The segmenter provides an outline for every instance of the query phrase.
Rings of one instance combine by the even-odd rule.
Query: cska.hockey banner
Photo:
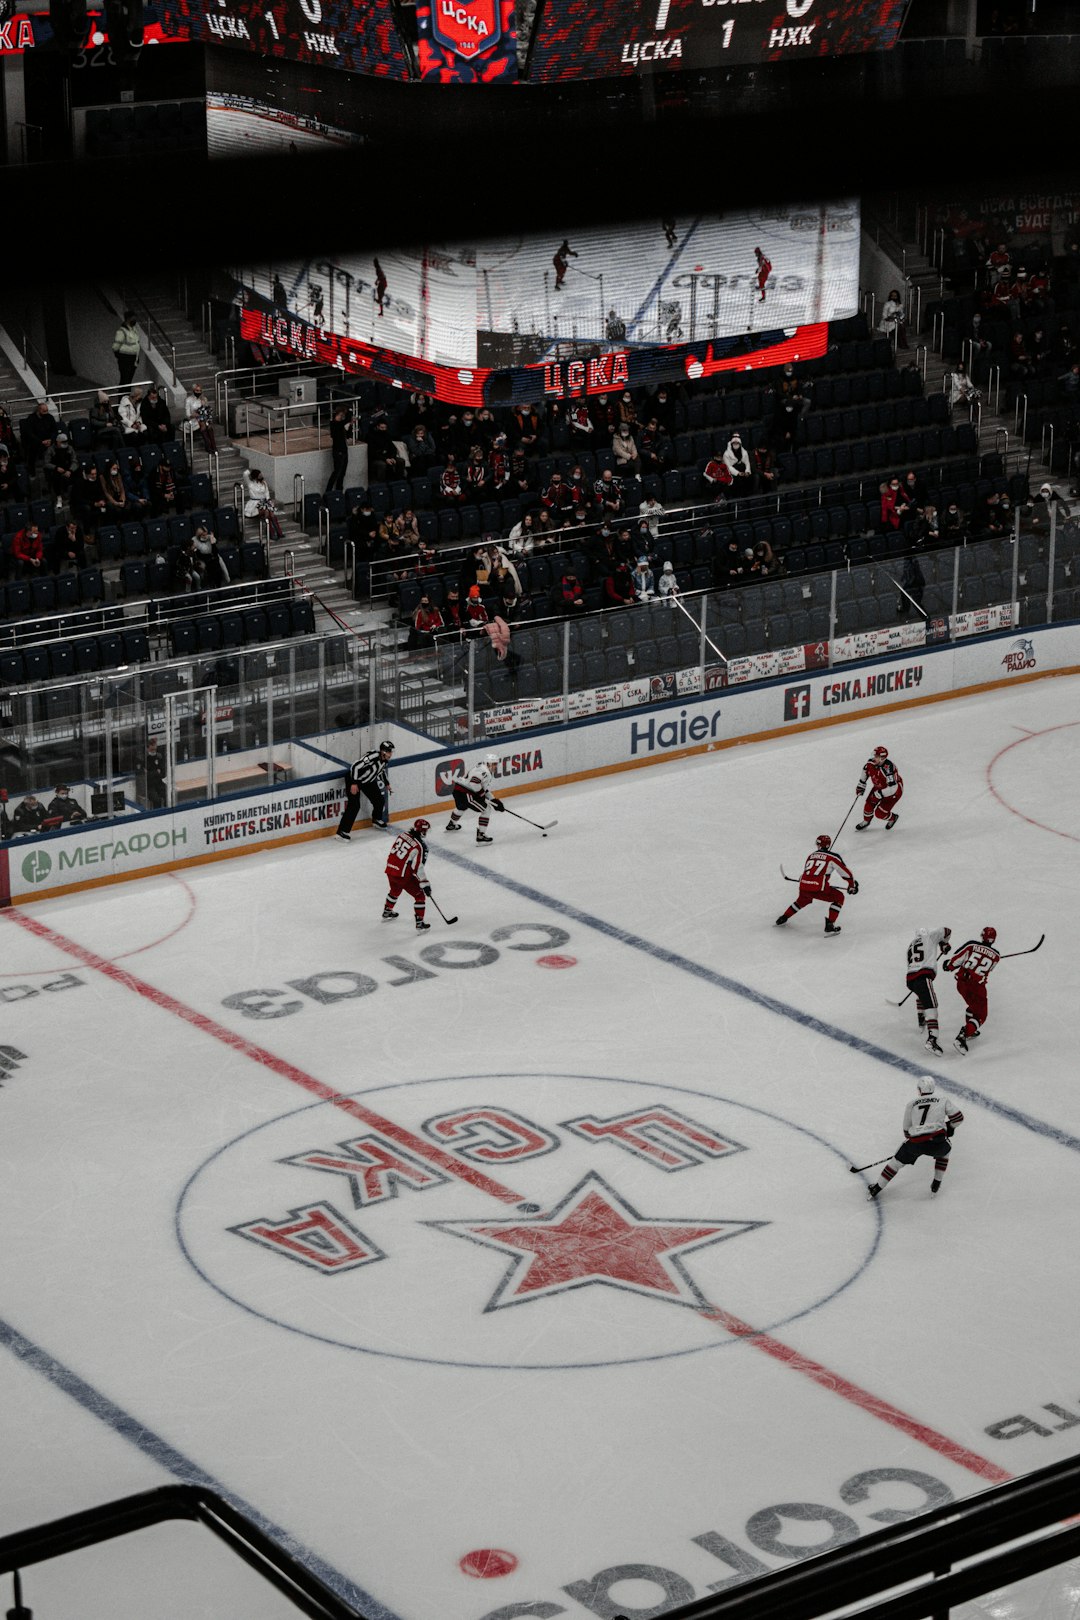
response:
[[[419,0],[416,9],[418,42],[417,49],[420,74],[423,79],[447,83],[471,83],[514,80],[517,76],[516,35],[514,25],[514,0]]]

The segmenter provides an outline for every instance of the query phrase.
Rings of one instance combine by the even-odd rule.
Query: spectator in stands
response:
[[[669,439],[673,439],[677,430],[677,416],[676,401],[673,393],[665,384],[661,384],[648,402],[647,409],[648,417],[655,418],[661,430]]]
[[[14,461],[18,457],[19,447],[11,417],[5,406],[0,403],[0,450],[6,451],[7,455]]]
[[[167,459],[163,458],[154,469],[149,481],[149,492],[152,515],[155,519],[174,507],[178,513],[186,510],[186,500],[180,487],[177,483],[172,467]]]
[[[156,384],[151,384],[145,396],[139,404],[139,412],[144,428],[147,442],[156,445],[174,440],[175,432],[168,405]]]
[[[493,437],[489,458],[491,495],[498,497],[509,493],[510,479],[510,458],[506,434],[498,431]]]
[[[217,538],[204,524],[198,524],[194,532],[193,539],[194,548],[199,561],[199,571],[203,583],[211,588],[226,585],[231,581],[227,566],[220,554]]]
[[[46,449],[43,459],[43,469],[49,490],[59,505],[67,505],[77,468],[77,464],[67,434],[58,431],[55,442]]]
[[[1014,509],[1008,492],[1002,492],[999,504],[999,516],[1005,533],[1010,534],[1012,530],[1014,521]]]
[[[483,447],[479,444],[474,444],[470,451],[465,465],[464,480],[467,495],[471,502],[476,503],[487,499],[490,483],[490,469],[484,455]]]
[[[767,494],[776,489],[779,483],[779,474],[774,451],[770,442],[766,439],[754,452],[754,462],[757,486],[760,493]]]
[[[33,476],[47,449],[53,444],[60,429],[57,418],[53,415],[48,400],[41,400],[33,413],[24,420],[22,432],[28,475]]]
[[[19,470],[14,460],[9,454],[6,445],[0,445],[0,503],[19,501],[21,494],[21,479]]]
[[[438,499],[441,505],[448,508],[461,507],[466,501],[466,492],[463,486],[460,472],[456,464],[456,458],[452,452],[448,452],[445,465],[438,481]]]
[[[641,602],[646,602],[651,600],[656,596],[655,577],[647,555],[639,555],[632,577],[633,586],[636,599]]]
[[[535,548],[539,550],[550,550],[558,544],[558,527],[553,521],[551,512],[546,507],[542,507],[534,513],[535,529]]]
[[[368,561],[374,556],[378,540],[378,518],[374,512],[370,498],[365,495],[350,509],[347,519],[349,540],[356,545],[358,560]]]
[[[669,605],[673,605],[673,598],[680,594],[673,564],[670,560],[664,563],[658,585],[658,593],[661,599],[669,600]]]
[[[83,526],[88,535],[95,535],[99,525],[108,519],[108,507],[97,465],[92,460],[81,469],[74,479],[70,496],[71,513]]]
[[[940,525],[936,507],[931,503],[927,503],[909,523],[906,531],[909,543],[913,548],[920,549],[935,546],[940,542]]]
[[[879,532],[886,535],[899,531],[901,524],[901,514],[899,508],[901,496],[899,479],[895,477],[879,485],[880,507]]]
[[[58,575],[69,563],[76,569],[81,569],[87,566],[84,529],[72,516],[67,522],[57,526],[51,537],[48,549],[49,570]]]
[[[543,420],[538,406],[534,403],[514,408],[511,414],[511,438],[515,448],[520,448],[527,458],[537,456],[543,453],[545,442],[542,436]]]
[[[481,444],[485,457],[488,457],[491,449],[499,430],[493,412],[486,406],[482,406],[476,414],[473,430],[473,440]]]
[[[633,604],[636,600],[636,592],[632,573],[625,563],[620,562],[613,571],[604,576],[601,587],[602,605],[607,608]]]
[[[949,377],[949,397],[950,409],[954,409],[959,405],[972,405],[980,399],[980,393],[974,386],[962,362],[958,362],[955,370]]]
[[[266,520],[269,532],[280,541],[284,533],[272,495],[264,475],[258,467],[245,469],[242,479],[244,498],[243,514],[246,519]]]
[[[145,426],[140,411],[143,396],[140,388],[136,387],[120,398],[118,406],[118,414],[120,419],[124,445],[130,447],[140,446],[144,441],[146,436]]]
[[[940,527],[941,538],[948,543],[955,543],[962,539],[967,529],[967,515],[960,508],[956,501],[950,501],[947,506],[945,513],[941,516]]]
[[[723,453],[723,462],[730,472],[732,481],[732,493],[736,499],[749,496],[753,490],[753,470],[749,453],[743,445],[740,434],[736,433],[732,435],[728,445]]]
[[[456,584],[448,584],[442,613],[446,629],[451,631],[455,630],[459,631],[463,628],[464,614],[459,588]]]
[[[335,491],[343,491],[348,470],[349,448],[349,429],[348,412],[344,406],[338,406],[333,410],[329,426],[332,465],[331,472],[324,493]]]
[[[764,538],[755,543],[753,550],[753,558],[752,571],[763,577],[768,577],[779,573],[779,564],[770,542]]]
[[[591,493],[588,482],[585,478],[581,465],[575,464],[572,468],[568,477],[562,480],[569,493],[568,510],[572,510],[580,505],[587,508],[591,501]]]
[[[16,572],[31,578],[44,573],[44,545],[40,529],[36,523],[28,522],[14,534],[11,547],[11,555],[16,567]]]
[[[521,580],[515,568],[507,561],[500,561],[491,573],[490,584],[497,597],[502,616],[511,621],[516,615],[522,599]]]
[[[785,364],[774,389],[774,408],[778,411],[784,404],[791,403],[799,416],[805,415],[812,403],[811,385],[796,374],[793,363],[789,361]]]
[[[479,584],[469,586],[465,604],[465,629],[479,629],[488,623],[489,616],[481,596],[481,592]]]
[[[561,473],[557,470],[552,472],[549,484],[542,494],[541,498],[544,508],[550,513],[554,526],[561,526],[565,515],[573,506],[575,502],[574,494],[564,481]]]
[[[127,387],[133,379],[141,350],[141,340],[136,324],[136,317],[134,311],[126,310],[123,315],[121,323],[114,336],[112,349],[117,361],[119,382],[122,386]]]
[[[106,390],[98,390],[96,398],[88,413],[95,447],[118,449],[122,446],[122,427],[118,413]]]
[[[625,505],[621,480],[617,476],[610,468],[605,468],[594,484],[594,500],[600,516],[606,518],[617,518],[622,515]]]
[[[726,504],[732,489],[733,481],[732,472],[722,455],[714,455],[707,461],[703,475],[705,484],[712,493],[715,501],[719,504]]]
[[[392,522],[392,530],[402,541],[406,549],[420,552],[421,548],[419,526],[416,516],[410,507],[394,515]]]
[[[426,476],[437,459],[438,449],[437,443],[427,423],[419,421],[405,440],[405,447],[408,458],[410,474],[420,477]]]
[[[131,519],[128,498],[118,459],[112,459],[109,463],[101,480],[102,493],[106,503],[107,521],[116,525]]]
[[[406,476],[406,467],[403,455],[392,436],[388,421],[380,418],[369,433],[367,442],[368,450],[368,476],[370,482],[400,480]]]
[[[637,416],[636,405],[629,390],[623,392],[617,406],[618,425],[627,425],[632,431],[637,425]]]
[[[640,470],[644,476],[650,474],[661,476],[670,466],[673,454],[672,440],[662,430],[657,418],[653,416],[648,419],[643,427],[638,430],[636,440],[640,462]]]
[[[907,349],[906,326],[906,311],[899,290],[894,288],[889,293],[883,305],[880,329],[893,345],[894,349]]]
[[[579,454],[589,451],[595,435],[595,425],[591,418],[588,404],[583,398],[571,402],[568,411],[568,419],[570,443],[574,453]]]
[[[926,503],[926,491],[922,481],[914,469],[909,469],[905,475],[901,485],[901,499],[900,503],[902,520],[913,517]]]
[[[612,449],[615,461],[615,470],[623,478],[640,476],[641,464],[636,443],[633,437],[630,425],[624,421],[620,426],[612,441]]]
[[[532,491],[536,488],[536,477],[533,465],[529,461],[523,449],[517,447],[511,450],[510,465],[510,482],[511,492],[520,496]]]
[[[596,432],[596,448],[607,449],[620,421],[617,402],[605,393],[593,397],[590,409]]]
[[[652,495],[646,495],[638,507],[640,520],[646,524],[652,540],[655,541],[659,535],[659,521],[665,509],[661,503]]]
[[[1000,504],[1000,494],[992,489],[977,500],[973,520],[973,532],[981,537],[994,537],[1007,532],[1005,524],[1001,521]]]
[[[415,650],[434,646],[436,631],[444,628],[444,620],[438,607],[433,603],[428,595],[423,595],[414,613],[407,644],[409,648]]]
[[[568,569],[562,576],[558,590],[559,603],[563,611],[571,613],[585,610],[585,604],[583,587],[576,573],[572,569]]]
[[[77,800],[73,797],[67,784],[61,783],[56,786],[53,797],[46,809],[46,819],[51,820],[57,818],[65,825],[79,823],[87,819],[85,811]]]
[[[1033,357],[1029,350],[1027,340],[1021,327],[1016,327],[1011,333],[1009,341],[1009,374],[1014,381],[1035,375],[1036,368]]]
[[[739,583],[748,576],[749,570],[742,548],[735,539],[731,539],[719,555],[717,566],[717,579],[722,585],[731,586]]]
[[[46,818],[46,810],[34,794],[27,794],[12,814],[12,831],[15,836],[37,833]]]
[[[204,447],[208,454],[215,454],[217,450],[216,436],[213,424],[213,413],[209,402],[204,398],[201,384],[195,381],[185,399],[185,419],[193,423],[201,438]]]
[[[535,522],[533,512],[527,511],[510,529],[508,543],[511,554],[518,557],[526,557],[533,552],[535,541]]]
[[[574,506],[563,528],[575,529],[586,528],[589,523],[589,516],[587,508],[584,504],[579,503]]]
[[[195,547],[194,536],[190,535],[177,550],[173,562],[173,589],[185,593],[198,589],[201,583],[200,560]]]
[[[133,519],[141,520],[150,514],[152,502],[147,477],[141,457],[133,452],[122,467],[122,476],[128,497],[129,511]]]
[[[906,616],[913,602],[917,609],[921,610],[926,584],[925,578],[916,556],[908,554],[903,560],[900,583],[902,588],[897,600],[897,611],[900,616]]]

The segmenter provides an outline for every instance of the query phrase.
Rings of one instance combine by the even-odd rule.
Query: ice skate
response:
[[[786,913],[775,919],[775,926],[784,926],[789,919],[788,914]]]
[[[476,844],[489,844],[493,843],[493,839],[488,835],[484,833],[478,832],[476,836]]]
[[[456,832],[461,830],[460,823],[450,819],[444,830],[448,832]]]
[[[838,935],[841,931],[840,925],[827,920],[824,926],[824,933],[827,935]]]
[[[941,1180],[936,1178],[931,1182],[931,1196],[935,1198],[941,1187]]]
[[[881,1190],[880,1185],[876,1183],[869,1185],[867,1189],[867,1197],[869,1201],[875,1200],[878,1196]]]
[[[866,830],[870,823],[870,819],[868,818],[855,824],[855,830],[860,831]]]
[[[929,1050],[937,1055],[942,1055],[943,1050],[936,1037],[932,1034],[928,1034],[925,1043]]]
[[[417,919],[415,923],[415,927],[417,931],[426,931],[430,930],[431,925],[422,919]]]
[[[382,915],[382,920],[396,920],[399,914],[394,910],[385,906]]]
[[[351,841],[351,837],[350,833],[339,829],[336,833],[337,837],[345,841]]]
[[[895,826],[898,820],[898,815],[895,813],[891,813],[885,822],[885,829],[890,830]]]
[[[953,1043],[956,1050],[964,1054],[968,1054],[968,1042],[964,1033],[960,1032],[955,1038]]]

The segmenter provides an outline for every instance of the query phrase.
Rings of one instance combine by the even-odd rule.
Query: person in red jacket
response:
[[[561,579],[559,590],[563,608],[568,612],[585,608],[583,588],[576,574],[568,570]]]
[[[799,896],[776,920],[776,926],[782,926],[799,911],[818,899],[828,903],[829,908],[824,927],[825,935],[835,935],[841,931],[837,919],[847,894],[857,894],[858,883],[840,855],[831,849],[832,839],[827,834],[817,836],[815,849],[807,856],[799,883]]]
[[[44,546],[40,530],[36,524],[30,523],[15,533],[12,543],[12,555],[22,572],[31,577],[43,570]]]

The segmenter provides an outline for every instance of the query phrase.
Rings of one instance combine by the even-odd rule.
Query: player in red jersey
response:
[[[776,921],[776,926],[782,926],[799,911],[816,899],[826,901],[830,907],[824,927],[825,935],[834,935],[840,932],[837,919],[847,894],[857,894],[858,883],[840,855],[831,849],[830,835],[818,835],[815,848],[806,859],[800,880],[798,897]],[[843,888],[836,886],[842,882]]]
[[[765,255],[760,247],[755,247],[754,251],[757,264],[756,279],[760,302],[764,302],[766,297],[766,284],[772,271],[772,263]]]
[[[412,896],[416,930],[427,931],[431,926],[424,920],[426,897],[432,892],[426,877],[425,864],[427,853],[426,835],[430,829],[430,823],[421,817],[395,839],[385,869],[388,882],[388,893],[382,914],[383,920],[396,919],[395,903],[403,890]]]
[[[863,819],[856,823],[856,831],[865,830],[876,816],[884,821],[886,830],[891,830],[898,820],[897,807],[903,793],[903,781],[895,765],[890,759],[886,747],[877,746],[867,761],[855,791],[857,796],[863,796],[869,783],[870,790],[864,806]]]
[[[944,964],[945,971],[956,972],[957,988],[967,1008],[964,1026],[955,1038],[953,1044],[959,1052],[966,1053],[969,1049],[968,1042],[979,1035],[988,1015],[986,980],[1001,958],[995,947],[996,930],[989,926],[982,929],[980,941],[966,941]]]

